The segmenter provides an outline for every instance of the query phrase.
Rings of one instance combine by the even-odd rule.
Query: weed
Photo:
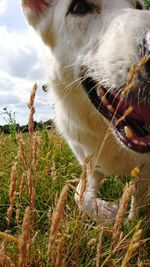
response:
[[[101,197],[115,199],[121,197],[119,210],[114,227],[110,228],[99,226],[85,215],[79,211],[74,202],[74,195],[79,178],[81,174],[81,168],[70,150],[66,144],[57,134],[54,129],[49,130],[44,128],[35,132],[33,130],[33,123],[35,90],[34,86],[29,103],[30,111],[29,130],[29,134],[18,134],[17,139],[18,148],[9,137],[2,134],[0,138],[1,143],[0,150],[0,232],[0,266],[16,266],[25,267],[29,266],[66,267],[83,267],[140,266],[150,266],[149,247],[149,236],[142,235],[147,224],[146,220],[141,222],[135,221],[131,224],[127,223],[128,204],[130,197],[134,192],[134,183],[128,184],[132,177],[109,177],[104,183],[99,193]],[[131,174],[135,178],[140,176],[139,169],[135,168]],[[86,173],[83,165],[82,178],[86,180]]]

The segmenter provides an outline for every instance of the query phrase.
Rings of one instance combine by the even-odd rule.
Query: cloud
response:
[[[47,94],[44,93],[41,88],[42,83],[45,83],[45,79],[42,65],[43,46],[40,40],[33,31],[29,31],[29,30],[25,23],[21,13],[21,9],[19,7],[19,1],[17,0],[9,1],[9,7],[8,5],[8,1],[0,0],[0,61],[0,79],[1,83],[0,90],[0,115],[3,110],[3,108],[7,106],[8,110],[16,113],[16,117],[17,121],[21,124],[27,123],[29,110],[28,109],[27,104],[30,94],[31,89],[34,83],[38,82],[39,86],[38,91],[36,97],[36,110],[35,119],[39,121],[42,120],[46,120],[53,116],[53,111],[50,104],[49,105]],[[4,124],[5,122],[2,115],[0,118],[0,124]]]
[[[10,75],[13,76],[32,80],[33,79],[41,80],[44,76],[42,66],[42,61],[40,57],[40,51],[39,47],[41,46],[40,42],[33,33],[29,32],[27,32],[23,34],[18,34],[15,32],[9,32],[6,27],[2,26],[1,28],[0,26],[0,52],[1,50],[0,57],[0,69],[4,71]],[[35,42],[37,44],[39,41],[39,45],[35,46]]]
[[[0,14],[1,16],[4,12],[5,14],[5,12],[7,8],[8,4],[7,0],[0,0]]]
[[[0,93],[0,105],[3,105],[5,102],[5,106],[8,106],[10,104],[15,104],[19,102],[19,97],[17,97],[17,96],[13,94],[9,95],[10,94],[1,95]]]
[[[34,83],[32,80],[26,80],[23,78],[15,78],[4,72],[0,72],[1,87],[0,88],[0,115],[2,112],[4,107],[7,107],[10,112],[11,109],[11,111],[16,113],[16,120],[21,124],[27,123],[28,119],[29,110],[27,104],[28,103],[32,87]],[[43,92],[42,87],[41,89],[41,85],[39,82],[35,102],[36,111],[35,115],[35,119],[39,121],[44,120],[46,120],[53,116],[53,111],[49,102],[48,98],[47,93]],[[3,116],[0,116],[0,124],[4,124]]]
[[[5,26],[6,25],[9,30],[11,30],[19,32],[23,32],[26,28],[26,24],[22,14],[21,7],[21,0],[11,0],[13,1],[7,0],[0,0],[0,24],[1,26]]]

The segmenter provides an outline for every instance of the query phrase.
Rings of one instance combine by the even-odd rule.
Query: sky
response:
[[[3,114],[3,108],[7,107],[7,110],[15,114],[16,121],[20,124],[26,124],[28,121],[28,117],[29,111],[27,105],[32,87],[37,81],[38,85],[38,90],[36,96],[35,105],[36,109],[35,118],[36,121],[45,121],[54,117],[54,112],[47,94],[41,88],[42,84],[46,83],[46,79],[44,75],[43,58],[43,45],[39,38],[27,25],[22,14],[20,4],[21,0],[0,0],[0,125],[6,124],[7,116]]]

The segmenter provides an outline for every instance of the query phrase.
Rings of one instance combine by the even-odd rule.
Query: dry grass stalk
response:
[[[68,266],[67,263],[67,262],[69,258],[70,251],[70,247],[68,246],[65,256],[63,257],[62,266],[60,267],[64,267]]]
[[[54,202],[55,207],[56,207],[59,199],[59,196],[58,191],[55,193]]]
[[[29,170],[27,173],[28,186],[29,190],[30,201],[30,205],[33,209],[35,207],[35,203],[36,197],[35,189],[33,185],[33,179],[31,171]]]
[[[138,263],[137,267],[143,267],[143,264],[141,260],[140,259],[139,257],[138,259]]]
[[[68,188],[65,185],[60,195],[60,197],[58,201],[57,205],[53,213],[52,218],[52,223],[50,232],[50,236],[49,241],[47,254],[48,256],[48,263],[52,254],[53,246],[54,246],[58,231],[61,220],[64,218],[64,205],[66,200]]]
[[[107,140],[111,131],[111,127],[116,115],[121,104],[121,103],[130,91],[134,88],[135,80],[136,75],[137,75],[142,68],[150,59],[150,55],[143,57],[138,64],[131,67],[127,81],[124,87],[122,88],[121,93],[120,100],[117,106],[114,114],[110,124],[107,130],[104,138],[99,150],[99,154],[98,152],[97,157],[94,168],[95,167],[100,156],[102,152],[105,147],[105,145],[107,142]],[[124,114],[125,118],[127,116],[126,113]],[[128,112],[130,113],[130,106]]]
[[[31,136],[34,131],[34,117],[35,109],[34,105],[35,97],[37,89],[37,84],[34,84],[34,85],[31,92],[30,99],[28,105],[28,106],[30,110],[29,118],[28,127],[29,133]]]
[[[26,169],[27,167],[28,169],[28,161],[26,155],[25,149],[25,145],[24,141],[22,137],[22,136],[21,132],[18,136],[18,145],[19,143],[18,149],[18,153]]]
[[[75,178],[71,180],[66,181],[68,182],[66,183],[70,186],[71,185],[75,185],[79,183],[79,179],[77,178]]]
[[[141,223],[142,222],[139,222],[136,227],[135,232],[133,235],[127,250],[124,258],[122,262],[122,263],[121,267],[127,267],[129,263],[130,260],[137,250],[140,244],[141,234],[142,236],[142,230],[140,229]]]
[[[17,226],[19,224],[20,214],[20,210],[18,206],[17,206],[16,210],[16,214],[15,219]]]
[[[126,185],[122,196],[120,200],[118,213],[117,214],[114,226],[113,225],[113,230],[111,247],[111,251],[114,250],[115,247],[118,242],[118,240],[120,236],[120,231],[121,225],[123,221],[126,214],[126,213],[128,206],[129,199],[130,199],[133,194],[134,196],[135,190],[135,185],[133,184],[128,184],[130,185]]]
[[[131,106],[126,110],[125,110],[124,114],[119,118],[115,124],[115,128],[116,127],[120,124],[120,122],[126,118],[131,112],[132,114],[133,109],[134,110],[132,106]]]
[[[135,83],[135,78],[136,76],[141,70],[144,66],[150,59],[150,55],[143,57],[139,62],[137,65],[133,65],[130,70],[129,75],[125,88],[123,88],[121,95],[122,98],[124,98],[133,87],[133,86]]]
[[[50,207],[47,213],[47,217],[50,224],[52,220],[52,209]]]
[[[96,245],[97,241],[95,238],[94,238],[90,239],[90,240],[87,244],[87,245],[92,247]]]
[[[7,218],[6,218],[9,224],[10,222],[10,221],[12,214],[12,209],[15,201],[16,193],[16,189],[17,173],[17,162],[15,162],[12,168],[11,173],[10,183],[9,192],[9,197],[10,205],[7,211]]]
[[[55,263],[55,267],[61,267],[62,266],[63,258],[63,250],[64,242],[64,238],[62,237],[58,242],[58,246],[56,258]]]
[[[20,248],[19,263],[19,267],[25,267],[26,265],[26,256],[28,243],[30,236],[30,232],[31,228],[30,230],[31,220],[31,212],[29,207],[27,207],[25,211],[23,220],[22,229],[22,234],[20,242]]]
[[[84,193],[86,192],[87,180],[87,166],[90,162],[90,172],[91,170],[91,162],[90,157],[87,157],[84,162],[82,168],[81,179],[82,183],[81,187],[80,196],[79,195],[80,199],[81,200],[79,200],[82,205],[84,201]]]
[[[40,143],[40,138],[38,134],[39,133],[35,133],[34,138],[33,136],[33,141],[32,154],[33,152],[32,158],[33,158],[32,162],[35,169],[36,169],[38,161],[38,151]]]
[[[22,201],[23,194],[25,189],[26,181],[26,173],[23,173],[22,178],[21,176],[21,181],[19,189],[19,193],[20,201]]]
[[[101,259],[102,245],[102,241],[104,233],[104,227],[101,227],[99,230],[99,238],[97,248],[96,263],[96,267],[100,267],[101,265]]]
[[[0,238],[4,240],[8,240],[6,241],[14,243],[17,247],[18,245],[18,239],[15,237],[5,232],[0,232]]]
[[[15,267],[15,265],[9,256],[6,254],[4,245],[2,242],[2,245],[0,247],[0,267]]]
[[[81,236],[80,231],[78,231],[76,235],[75,241],[74,256],[74,266],[77,267],[79,266],[79,254],[80,250]]]
[[[52,161],[51,173],[51,177],[53,181],[56,181],[57,178],[56,167],[55,161]]]

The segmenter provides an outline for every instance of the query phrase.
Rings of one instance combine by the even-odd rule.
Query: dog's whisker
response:
[[[72,67],[80,66],[79,67],[82,65],[78,62],[74,63],[73,63],[69,65],[67,65],[62,68],[66,69],[70,68],[69,69]]]

